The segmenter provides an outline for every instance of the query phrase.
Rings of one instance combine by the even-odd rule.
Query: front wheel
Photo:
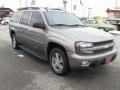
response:
[[[105,29],[101,27],[99,29],[103,31],[105,31]]]
[[[50,58],[50,65],[53,71],[54,72],[58,75],[62,76],[68,73],[69,67],[67,57],[65,53],[66,52],[59,48],[55,48],[51,50],[53,51],[50,52],[49,60]]]
[[[5,22],[4,25],[8,25],[8,22]]]
[[[12,36],[12,46],[14,49],[18,49],[18,44],[16,39],[16,35],[14,33]]]

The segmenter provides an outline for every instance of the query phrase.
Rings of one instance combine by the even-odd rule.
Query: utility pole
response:
[[[117,6],[118,0],[116,0],[115,10],[116,9],[118,9],[118,4]]]
[[[88,18],[92,17],[91,16],[92,8],[88,8]]]
[[[27,0],[26,1],[26,8],[27,6]]]
[[[36,5],[36,4],[35,0],[32,0],[31,3],[31,5],[32,7]]]
[[[72,11],[72,0],[71,1],[71,13]]]
[[[67,0],[63,0],[64,8],[66,13],[66,10]]]
[[[20,6],[21,9],[21,0],[19,0]]]
[[[82,6],[82,15],[85,16],[85,8],[84,10],[85,6],[86,5],[84,5],[82,0],[80,0],[80,6]]]

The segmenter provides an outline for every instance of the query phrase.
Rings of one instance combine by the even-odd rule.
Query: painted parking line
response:
[[[26,57],[24,55],[20,54],[16,56],[18,56],[18,57],[22,58]]]

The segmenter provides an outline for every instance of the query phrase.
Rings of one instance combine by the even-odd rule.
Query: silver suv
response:
[[[86,68],[98,65],[100,65],[108,63],[114,60],[117,55],[117,50],[114,44],[113,36],[110,34],[106,32],[92,28],[88,27],[84,27],[83,23],[77,18],[74,14],[65,12],[63,10],[53,9],[43,8],[45,9],[33,7],[28,7],[30,8],[22,8],[17,11],[13,17],[9,27],[10,34],[12,41],[12,45],[14,49],[18,49],[18,47],[23,49],[42,59],[43,60],[48,60],[53,71],[58,75],[65,75],[69,70],[77,68]]]

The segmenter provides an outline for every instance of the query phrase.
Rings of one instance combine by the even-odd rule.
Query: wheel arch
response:
[[[49,60],[49,56],[52,49],[57,47],[63,50],[64,51],[68,62],[68,66],[69,70],[71,70],[68,58],[68,56],[66,48],[62,45],[55,42],[49,42],[47,48],[47,52],[48,62]]]
[[[63,50],[67,56],[67,51],[65,47],[62,45],[55,42],[49,42],[47,46],[47,57],[49,57],[49,55],[52,49],[56,47],[57,47]]]

